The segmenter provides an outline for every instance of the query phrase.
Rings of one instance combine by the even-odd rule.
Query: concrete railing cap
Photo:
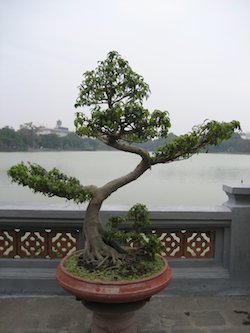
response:
[[[238,185],[223,185],[223,189],[226,193],[238,195],[250,195],[250,184],[240,184]]]

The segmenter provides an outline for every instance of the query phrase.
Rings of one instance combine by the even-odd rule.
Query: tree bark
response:
[[[104,238],[104,230],[100,220],[99,214],[103,201],[118,189],[140,177],[144,172],[150,168],[150,157],[147,151],[143,149],[126,145],[121,145],[117,143],[112,146],[121,150],[135,153],[141,156],[142,158],[140,162],[133,171],[123,176],[109,182],[103,186],[96,189],[93,197],[89,203],[86,211],[84,227],[85,246],[84,251],[84,260],[88,263],[90,263],[100,267],[106,260],[112,260],[113,264],[117,264],[122,255],[109,245],[106,244]]]

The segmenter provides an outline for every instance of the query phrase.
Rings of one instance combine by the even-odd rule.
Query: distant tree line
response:
[[[22,126],[17,130],[12,129],[14,128],[6,127],[0,129],[0,151],[10,152],[17,151],[68,151],[73,150],[78,151],[87,150],[85,151],[100,150],[105,150],[106,148],[104,144],[95,140],[87,138],[81,138],[74,134],[75,133],[70,133],[66,136],[60,137],[54,134],[40,135],[36,134],[36,128],[32,126]]]
[[[30,151],[86,151],[107,150],[111,149],[100,141],[88,138],[82,138],[73,133],[69,133],[67,136],[61,137],[54,134],[38,135],[36,127],[30,123],[19,126],[21,127],[17,130],[16,130],[7,126],[0,129],[0,152],[10,152],[21,151],[25,152]],[[207,151],[210,153],[243,153],[250,154],[250,140],[243,140],[239,134],[235,134],[230,140],[224,141],[218,147],[212,147]],[[143,147],[149,151],[154,151],[162,143],[162,139],[158,139],[139,144],[138,145]],[[169,139],[170,140],[176,136],[174,134],[170,134]]]
[[[235,133],[230,140],[222,141],[222,143],[218,146],[211,146],[208,152],[211,153],[235,153],[250,154],[250,140],[244,139],[241,138],[240,134],[236,133]]]

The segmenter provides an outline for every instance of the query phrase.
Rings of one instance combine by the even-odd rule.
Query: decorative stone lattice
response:
[[[50,258],[54,258],[63,257],[68,254],[70,254],[75,251],[77,250],[76,241],[77,237],[79,236],[75,233],[67,232],[51,232],[50,235],[50,242],[48,242],[52,245],[49,247],[49,254]]]
[[[48,229],[42,230],[25,230],[15,229],[13,230],[0,230],[0,257],[17,258],[60,258],[77,250],[77,246],[79,237],[79,230],[52,230]],[[214,255],[214,247],[215,231],[195,231],[179,230],[175,231],[161,230],[151,231],[156,234],[164,245],[165,249],[163,253],[161,253],[167,257],[182,258],[212,258]]]
[[[61,258],[70,253],[77,250],[77,245],[79,237],[79,230],[67,231],[53,231],[49,229],[32,231],[26,230],[15,229],[13,230],[0,230],[0,257],[17,258]]]
[[[190,232],[190,231],[185,233],[185,242],[187,245],[185,248],[184,256],[188,258],[189,257],[213,257],[214,241],[214,235],[211,231],[209,232]]]
[[[210,258],[214,256],[214,247],[215,231],[192,231],[182,230],[180,231],[171,232],[169,231],[155,231],[155,232],[165,247],[163,254],[167,257],[182,258]]]
[[[11,230],[6,231],[2,230],[0,230],[0,257],[14,257],[16,254],[16,244],[17,244],[15,235],[16,237],[15,231]]]

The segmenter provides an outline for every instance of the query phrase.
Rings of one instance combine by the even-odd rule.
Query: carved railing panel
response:
[[[14,229],[12,230],[0,230],[0,257],[11,258],[48,258],[52,259],[56,258],[60,258],[77,250],[80,231],[78,229],[68,230],[56,230],[46,229],[42,230]],[[192,230],[153,230],[152,232],[156,234],[164,245],[165,249],[162,254],[167,257],[176,258],[210,258],[214,257],[215,231],[207,230],[202,231]]]
[[[51,231],[49,235],[49,243],[50,245],[49,250],[49,254],[50,258],[59,258],[71,253],[77,250],[77,241],[79,236],[79,232],[75,231],[67,232],[63,232]]]
[[[38,257],[42,258],[46,257],[48,249],[47,238],[47,233],[44,231],[25,231],[21,230],[23,231],[16,231],[17,239],[17,252],[16,257],[22,257],[20,258],[31,257]]]
[[[77,245],[79,237],[79,230],[62,231],[58,230],[58,231],[48,229],[42,230],[26,230],[14,229],[12,230],[0,230],[0,257],[13,258],[48,258],[52,259],[57,258],[61,258],[70,253],[77,250]]]
[[[0,256],[3,257],[15,257],[17,252],[17,245],[16,234],[14,230],[0,230]]]
[[[185,235],[185,241],[186,245],[185,249],[184,256],[188,258],[191,257],[197,257],[208,258],[213,257],[214,253],[214,243],[215,233],[211,231],[203,232],[192,232],[188,231]]]
[[[161,230],[162,231],[154,231],[166,248],[162,254],[167,257],[182,258],[210,258],[214,257],[215,231],[189,231],[185,230],[175,231],[174,232]]]

